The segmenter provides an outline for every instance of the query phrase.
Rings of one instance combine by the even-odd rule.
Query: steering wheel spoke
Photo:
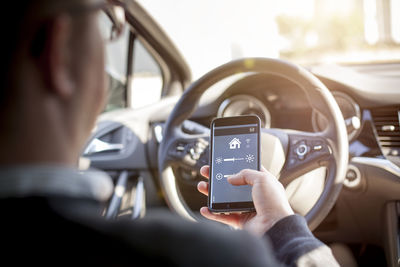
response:
[[[175,139],[171,141],[168,150],[167,155],[167,159],[168,163],[175,167],[184,167],[185,169],[189,169],[199,171],[200,167],[208,163],[209,151],[209,133],[195,134],[188,134],[178,129],[175,134]]]
[[[333,159],[333,155],[329,140],[324,133],[292,132],[294,131],[288,133],[289,142],[288,143],[287,158],[280,175],[280,181],[285,187],[296,178],[310,171],[322,166],[328,166]]]

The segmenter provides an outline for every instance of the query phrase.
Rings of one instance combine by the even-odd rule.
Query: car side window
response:
[[[127,68],[128,44],[129,34],[129,30],[126,28],[124,33],[119,39],[114,42],[108,43],[105,48],[106,50],[106,74],[108,78],[108,96],[106,105],[103,111],[104,112],[110,111],[115,109],[124,108],[127,106],[126,95],[126,91],[125,93],[127,78],[126,80]]]
[[[161,68],[159,64],[149,50],[140,39],[136,38],[134,43],[133,62],[133,77],[130,88],[130,108],[139,108],[156,102],[160,100],[162,94],[163,82],[163,77]]]
[[[149,50],[152,49],[145,45],[143,41],[138,38],[134,39],[133,46],[129,47],[129,31],[127,28],[124,35],[115,42],[106,45],[106,71],[108,78],[109,85],[107,103],[103,113],[117,109],[129,107],[136,109],[156,102],[161,99],[163,84],[163,74],[160,65]],[[133,64],[132,69],[131,80],[128,82],[128,64]],[[128,59],[131,54],[132,58]]]

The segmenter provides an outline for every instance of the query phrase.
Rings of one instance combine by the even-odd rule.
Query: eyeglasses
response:
[[[96,11],[100,10],[97,20],[100,32],[104,41],[109,42],[113,41],[119,38],[122,34],[124,30],[126,21],[125,16],[125,12],[124,5],[121,1],[117,0],[110,0],[106,1],[99,1],[98,3],[91,5],[76,7],[72,7],[67,10],[73,14],[80,14],[86,12]]]
[[[99,27],[100,32],[104,41],[107,42],[111,42],[117,40],[121,36],[124,31],[125,25],[125,10],[121,5],[117,4],[108,4],[101,8],[102,12],[101,11],[97,19]]]

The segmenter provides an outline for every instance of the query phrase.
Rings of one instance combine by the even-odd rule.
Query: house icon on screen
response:
[[[229,143],[229,148],[232,149],[239,149],[241,144],[240,140],[237,138],[232,139]]]

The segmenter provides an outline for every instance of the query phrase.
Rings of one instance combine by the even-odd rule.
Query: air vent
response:
[[[378,136],[378,140],[381,147],[382,151],[385,156],[400,156],[400,106],[398,107],[393,107],[379,108],[372,110],[372,114],[374,123]]]

